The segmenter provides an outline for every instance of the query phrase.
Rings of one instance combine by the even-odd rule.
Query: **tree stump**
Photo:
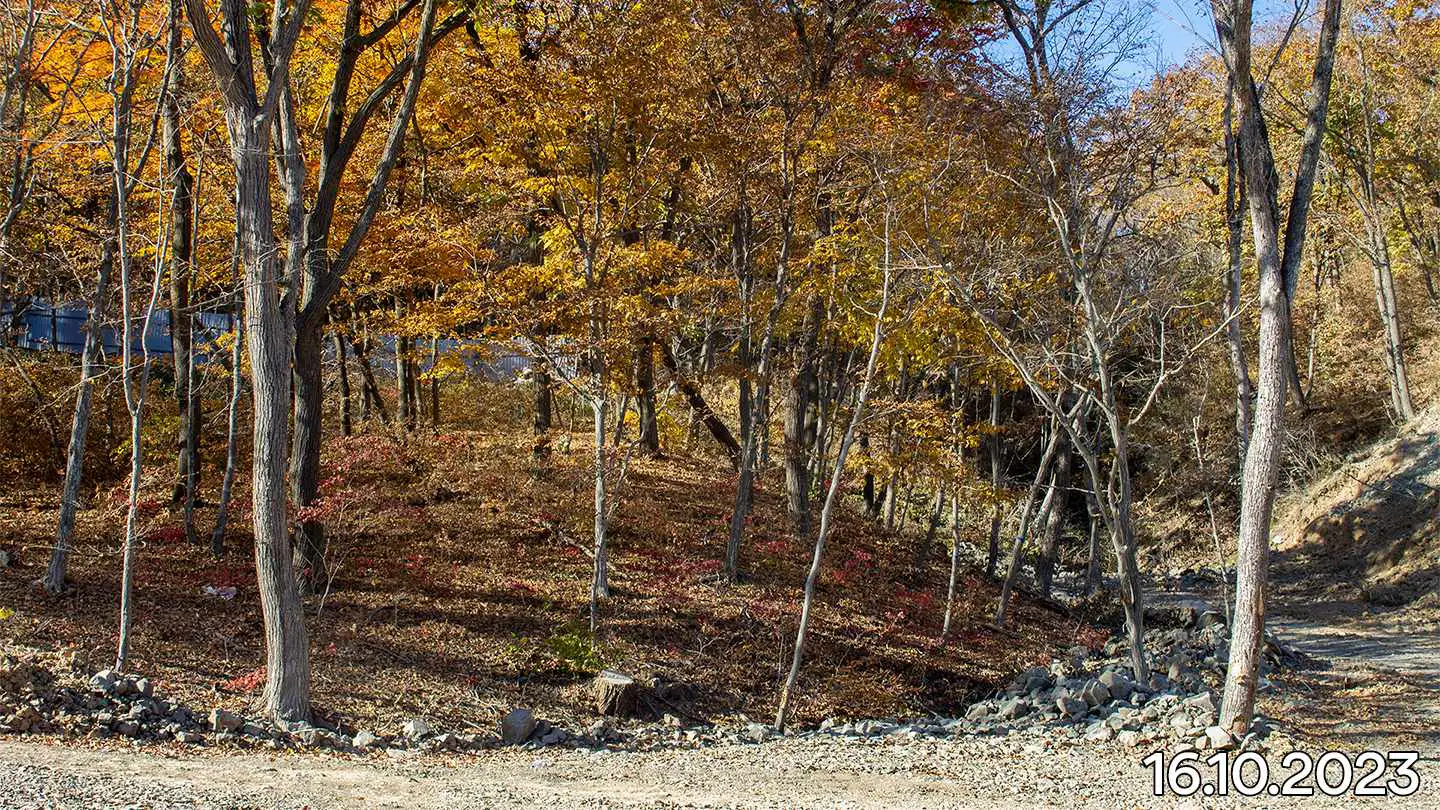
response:
[[[639,689],[633,678],[617,671],[604,670],[597,675],[593,683],[594,698],[596,710],[602,715],[617,716],[626,716],[633,713],[636,707]]]

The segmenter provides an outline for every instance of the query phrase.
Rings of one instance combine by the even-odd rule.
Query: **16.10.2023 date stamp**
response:
[[[1419,753],[1411,751],[1382,752],[1366,751],[1354,755],[1333,751],[1314,755],[1299,750],[1284,754],[1276,768],[1260,753],[1220,751],[1203,758],[1194,750],[1167,755],[1163,750],[1151,754],[1141,761],[1151,771],[1153,795],[1195,796],[1315,796],[1412,796],[1421,788],[1421,778],[1416,769]]]

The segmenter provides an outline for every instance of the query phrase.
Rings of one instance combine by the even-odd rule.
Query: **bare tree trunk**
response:
[[[187,517],[193,513],[193,491],[198,479],[199,392],[194,389],[193,317],[190,300],[193,265],[195,182],[183,150],[180,125],[180,100],[183,82],[183,67],[177,62],[169,72],[161,104],[162,136],[167,177],[171,183],[172,253],[169,282],[171,334],[179,424],[177,442],[177,474],[171,501],[187,503]],[[182,27],[170,25],[168,50],[174,54],[180,52]],[[193,522],[187,519],[185,528],[188,540],[196,542]],[[179,21],[180,0],[171,0],[172,18]]]
[[[637,441],[642,452],[653,457],[659,456],[661,452],[659,440],[654,383],[654,336],[646,332],[636,341],[634,379],[636,389],[635,408],[637,414],[638,432]]]
[[[863,419],[877,365],[884,334],[884,320],[889,304],[891,277],[888,212],[887,211],[884,275],[881,304],[877,312],[864,379],[857,395],[855,407],[840,444],[822,509],[810,567],[805,581],[800,620],[796,636],[790,670],[781,693],[774,728],[783,732],[788,716],[791,700],[803,660],[815,590],[819,578],[826,542],[831,526],[831,517],[843,477],[846,461],[854,440],[857,427]]]
[[[195,41],[222,92],[236,178],[236,226],[245,272],[245,312],[251,368],[253,412],[252,513],[257,579],[266,643],[266,684],[262,701],[271,717],[281,722],[307,721],[310,713],[310,658],[302,605],[293,572],[287,514],[285,477],[289,452],[290,361],[293,344],[289,320],[291,306],[282,297],[271,201],[271,123],[289,79],[288,68],[308,4],[303,0],[291,12],[279,3],[272,9],[267,90],[263,97],[257,92],[249,6],[234,0],[222,2],[223,34],[214,30],[204,0],[186,0],[186,10]]]
[[[713,437],[725,451],[732,464],[738,466],[741,453],[740,446],[727,426],[712,409],[697,386],[680,372],[676,358],[668,346],[663,346],[662,351],[662,361],[674,380],[677,387],[685,398],[693,413],[706,427]]]
[[[439,335],[432,336],[430,351],[430,368],[431,372],[429,381],[430,419],[432,432],[438,433],[440,424],[440,400],[438,371],[439,349]]]
[[[1037,586],[1042,597],[1049,598],[1052,593],[1052,585],[1060,536],[1065,521],[1066,505],[1070,485],[1071,457],[1066,440],[1062,435],[1062,446],[1057,455],[1052,474],[1051,491],[1052,501],[1042,537],[1036,561]]]
[[[364,335],[354,343],[355,354],[360,368],[362,380],[362,402],[364,410],[361,418],[369,420],[371,408],[378,413],[383,423],[388,425],[390,421],[390,416],[376,380],[371,362],[369,358],[369,350],[370,340],[368,335]]]
[[[347,352],[345,346],[345,338],[341,330],[337,329],[333,332],[334,351],[337,359],[338,382],[340,401],[341,434],[345,437],[353,435],[352,394],[349,376]]]
[[[1238,316],[1241,304],[1243,257],[1243,224],[1246,201],[1240,165],[1239,143],[1232,123],[1234,93],[1227,88],[1224,117],[1226,156],[1226,174],[1225,205],[1227,236],[1227,258],[1226,291],[1222,311],[1226,324],[1228,356],[1235,382],[1234,405],[1238,464],[1243,464],[1252,424],[1252,405],[1254,394],[1245,353],[1243,327]]]
[[[103,244],[95,288],[91,297],[82,356],[81,370],[66,460],[66,468],[60,504],[56,541],[44,581],[46,592],[58,594],[65,590],[68,558],[71,549],[90,418],[94,381],[103,364],[103,320],[108,301],[115,262],[115,245],[113,236],[107,236]],[[112,194],[109,211],[110,226],[114,228],[116,216],[114,199]]]
[[[593,569],[590,593],[590,630],[594,634],[598,623],[598,602],[610,596],[608,576],[606,438],[607,401],[603,390],[591,399],[594,426],[593,479],[594,487],[593,524]]]
[[[929,564],[929,559],[943,515],[944,499],[944,488],[938,486],[929,511],[926,529],[922,541],[917,545],[913,566],[917,576],[923,576],[925,571]]]
[[[411,340],[405,337],[396,337],[396,380],[397,402],[397,419],[402,428],[407,431],[413,430],[415,425],[414,404],[411,399],[413,391],[410,368]]]
[[[1060,444],[1063,428],[1059,423],[1059,418],[1054,418],[1050,431],[1050,435],[1021,512],[1020,524],[1012,546],[1010,560],[1002,586],[994,622],[999,625],[1005,625],[1008,604],[1019,572],[1024,544],[1028,535],[1037,499],[1048,478]]]
[[[1083,588],[1083,595],[1089,596],[1097,590],[1100,584],[1102,568],[1100,537],[1100,530],[1102,521],[1098,513],[1098,508],[1093,502],[1092,496],[1089,511],[1089,532],[1090,536],[1087,557],[1087,566]]]
[[[1389,246],[1383,222],[1376,222],[1367,227],[1372,245],[1372,275],[1378,312],[1384,330],[1385,344],[1385,363],[1389,378],[1392,406],[1399,420],[1406,423],[1414,418],[1415,412],[1408,379],[1407,364],[1404,355],[1404,346],[1395,295]]]
[[[793,535],[802,538],[807,536],[810,527],[809,502],[810,479],[807,454],[813,443],[813,422],[809,416],[818,382],[816,369],[818,332],[823,314],[824,303],[817,294],[811,297],[801,332],[801,341],[796,353],[796,366],[790,380],[784,425],[785,445],[785,477],[788,514]]]
[[[945,608],[941,637],[945,639],[949,634],[951,629],[954,601],[959,565],[961,539],[961,528],[959,495],[956,491],[951,498],[952,542]]]
[[[990,395],[990,434],[987,438],[991,483],[992,511],[987,554],[986,577],[991,579],[995,577],[998,563],[1000,534],[1002,526],[1002,510],[999,495],[1001,466],[1000,462],[1001,442],[998,425],[1000,401],[998,381],[992,379]]]
[[[1313,72],[1310,105],[1302,152],[1282,246],[1275,163],[1251,69],[1252,6],[1249,0],[1237,0],[1233,5],[1211,0],[1217,34],[1226,60],[1240,121],[1240,149],[1251,218],[1260,293],[1259,369],[1254,424],[1242,474],[1241,513],[1238,543],[1235,617],[1219,725],[1236,734],[1247,731],[1252,719],[1263,641],[1271,518],[1284,431],[1284,410],[1287,385],[1286,360],[1290,293],[1286,271],[1298,267],[1305,236],[1305,214],[1313,187],[1320,142],[1323,138],[1339,22],[1340,0],[1326,0]]]
[[[235,334],[230,363],[232,378],[227,412],[226,455],[225,469],[218,501],[216,523],[211,533],[211,554],[218,559],[224,554],[224,540],[227,528],[228,514],[238,462],[238,455],[240,403],[243,392],[242,353],[244,342],[242,293],[237,290],[234,308],[234,324]],[[238,263],[239,254],[237,249],[236,258]]]

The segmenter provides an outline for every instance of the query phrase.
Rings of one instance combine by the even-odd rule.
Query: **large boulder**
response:
[[[511,745],[518,745],[524,743],[536,731],[537,721],[532,710],[525,708],[517,708],[512,710],[503,717],[500,724],[501,739],[504,744]]]

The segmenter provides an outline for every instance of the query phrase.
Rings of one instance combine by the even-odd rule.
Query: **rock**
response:
[[[367,730],[361,730],[355,734],[352,744],[356,749],[367,750],[377,746],[381,743],[380,737]]]
[[[542,745],[549,746],[558,744],[564,742],[568,735],[563,730],[557,729],[553,729],[541,737],[540,742]]]
[[[532,710],[525,708],[515,708],[502,718],[500,725],[501,738],[503,743],[509,745],[518,745],[525,742],[536,729],[537,722]]]
[[[1013,720],[1026,715],[1030,714],[1033,708],[1028,701],[1017,697],[1008,699],[1001,704],[998,713],[1001,718],[1007,720]]]
[[[987,716],[990,712],[990,708],[986,703],[982,702],[971,705],[967,711],[965,717],[966,720],[974,721],[979,720]]]
[[[1051,672],[1045,667],[1038,666],[1027,670],[1019,681],[1025,692],[1034,692],[1047,688],[1051,685]]]
[[[133,686],[134,692],[148,698],[153,695],[153,686],[147,678],[142,677],[135,680]]]
[[[1116,738],[1118,743],[1128,748],[1138,748],[1144,740],[1138,731],[1130,730],[1119,732]]]
[[[407,739],[414,740],[419,740],[431,735],[432,730],[429,724],[422,719],[416,718],[410,718],[402,726],[402,733]]]
[[[629,716],[633,714],[639,693],[639,687],[633,678],[620,672],[612,670],[603,670],[595,677],[592,687],[596,711],[601,715],[618,716]]]
[[[1227,750],[1234,747],[1236,743],[1235,738],[1225,729],[1219,726],[1212,725],[1205,728],[1205,735],[1211,747],[1217,750]]]
[[[1129,678],[1119,672],[1111,670],[1101,674],[1098,680],[1101,685],[1105,687],[1110,695],[1117,700],[1126,700],[1135,689]]]
[[[1108,689],[1104,685],[1097,681],[1095,681],[1086,686],[1081,693],[1081,697],[1089,706],[1093,707],[1101,705],[1107,702],[1111,699],[1111,695]]]
[[[0,568],[5,568],[10,566],[12,562],[12,557],[9,551],[0,550]]]
[[[1104,742],[1113,739],[1115,735],[1115,731],[1104,723],[1097,723],[1090,726],[1085,735],[1085,740],[1091,742]]]
[[[174,736],[177,741],[184,744],[199,744],[203,742],[204,738],[201,734],[191,731],[179,731]]]
[[[1218,611],[1208,610],[1201,614],[1197,621],[1198,626],[1203,630],[1212,627],[1224,627],[1226,623],[1225,616]]]
[[[114,694],[119,676],[112,670],[106,669],[96,673],[91,677],[89,682],[92,690],[106,694]]]
[[[820,723],[818,730],[823,731],[830,731],[842,723],[836,717],[828,717]]]
[[[1183,700],[1185,705],[1201,712],[1216,713],[1218,709],[1213,693],[1206,691]]]
[[[747,725],[741,736],[743,740],[757,744],[766,742],[774,736],[774,729],[770,726],[765,724],[752,722]]]
[[[1056,706],[1062,717],[1074,719],[1080,717],[1087,713],[1089,706],[1087,702],[1081,699],[1066,696],[1059,698],[1056,702]]]
[[[613,724],[608,718],[602,718],[592,723],[588,730],[589,735],[596,740],[603,741],[612,736],[614,732]]]
[[[134,737],[138,735],[141,729],[140,724],[132,720],[126,720],[122,719],[115,722],[112,727],[112,730],[121,735],[129,737]]]
[[[243,718],[217,707],[212,710],[209,719],[210,728],[218,732],[233,732],[245,725]]]

